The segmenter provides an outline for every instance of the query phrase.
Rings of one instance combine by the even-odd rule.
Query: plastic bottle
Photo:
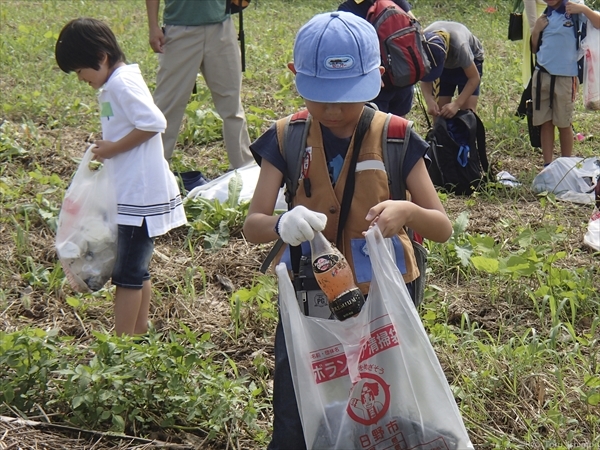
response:
[[[354,283],[354,276],[347,260],[320,232],[316,232],[314,238],[310,241],[312,257],[312,265],[315,278],[321,289],[329,300],[329,308],[337,319],[344,320],[359,313],[365,302],[364,296]]]

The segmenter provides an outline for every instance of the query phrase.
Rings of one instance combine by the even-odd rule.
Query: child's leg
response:
[[[145,334],[148,330],[149,307],[150,303],[151,293],[151,281],[148,279],[143,282],[141,304],[138,313],[135,325],[134,333],[137,335],[141,334]]]
[[[115,330],[118,335],[127,334],[146,333],[151,290],[149,267],[153,252],[154,244],[153,239],[149,237],[145,220],[140,226],[119,225],[118,249],[115,265],[112,276],[112,283],[117,286],[116,290],[114,311],[115,319]]]
[[[559,139],[561,152],[561,156],[568,157],[572,156],[573,144],[574,141],[573,130],[571,126],[558,128],[559,132]]]
[[[553,159],[554,137],[554,126],[551,121],[547,121],[541,125],[540,134],[541,144],[543,156],[544,165],[550,164]]]
[[[143,289],[133,289],[117,286],[115,296],[114,306],[115,328],[116,335],[134,335],[138,317],[142,303]]]
[[[572,124],[573,120],[574,104],[578,88],[578,81],[577,77],[557,77],[555,89],[555,107],[553,113],[553,122],[559,130],[559,139],[561,152],[561,156],[568,157],[572,155],[573,147],[573,133]]]
[[[477,108],[478,100],[479,97],[475,95],[471,95],[467,100],[463,106],[462,109],[469,109],[476,113]]]

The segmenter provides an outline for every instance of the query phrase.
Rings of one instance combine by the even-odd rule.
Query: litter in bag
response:
[[[584,235],[583,242],[590,247],[596,251],[600,252],[600,210],[596,209],[592,215],[588,224],[588,228],[586,234]]]
[[[584,107],[589,110],[600,110],[600,30],[588,23],[586,37],[582,42],[581,46],[584,51],[583,94]]]
[[[546,192],[554,194],[557,200],[567,201],[584,204],[594,203],[595,198],[594,189],[596,182],[600,176],[600,158],[596,157],[583,158],[575,157],[559,157],[541,171],[534,179],[532,183],[532,191],[535,193],[541,193]]]
[[[295,392],[307,447],[311,449],[427,449],[470,450],[474,448],[470,440],[448,383],[424,329],[402,277],[391,256],[391,241],[383,238],[376,225],[365,235],[372,264],[373,278],[365,305],[357,316],[341,321],[304,316],[301,312],[285,264],[277,265],[281,313]]]
[[[79,292],[97,291],[104,286],[111,276],[116,258],[118,230],[117,219],[117,205],[116,194],[108,172],[101,166],[95,168],[91,166],[93,154],[91,145],[87,150],[65,195],[59,216],[55,246],[60,261],[66,276],[72,288]]]

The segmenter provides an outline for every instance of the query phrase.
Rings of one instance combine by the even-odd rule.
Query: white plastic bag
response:
[[[548,192],[554,194],[558,200],[567,201],[584,204],[594,203],[595,199],[593,190],[597,180],[600,176],[600,158],[596,157],[583,158],[575,157],[559,157],[541,171],[534,179],[532,183],[532,192],[537,193]]]
[[[109,173],[101,166],[95,170],[89,168],[93,155],[91,145],[87,150],[83,157],[64,198],[59,216],[56,239],[56,250],[66,276],[71,286],[75,291],[82,292],[96,291],[102,288],[111,276],[116,257],[118,231],[116,194]]]
[[[586,233],[583,239],[584,243],[596,251],[600,251],[600,210],[596,209],[592,215],[588,224],[588,228]]]
[[[584,107],[589,110],[600,110],[600,29],[595,28],[591,23],[588,22],[586,36],[581,45],[581,47],[584,51],[583,93]]]
[[[373,279],[366,304],[358,315],[341,322],[304,316],[300,311],[288,273],[284,264],[277,265],[282,320],[295,391],[307,446],[311,449],[368,449],[377,450],[393,448],[466,450],[473,448],[447,381],[423,327],[401,275],[378,228],[374,227],[365,235],[373,268]]]
[[[252,199],[260,173],[260,167],[255,162],[239,169],[228,172],[221,176],[203,185],[194,188],[187,194],[187,198],[193,199],[199,196],[208,199],[216,199],[223,203],[228,200],[229,194],[229,183],[234,176],[241,176],[242,187],[238,201],[249,201]],[[275,207],[276,210],[287,210],[287,204],[284,198],[283,189],[280,189]]]

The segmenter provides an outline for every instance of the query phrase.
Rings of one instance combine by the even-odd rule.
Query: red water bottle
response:
[[[312,268],[317,282],[329,301],[329,307],[335,317],[340,320],[344,320],[359,313],[365,302],[362,292],[357,288],[352,271],[348,262],[341,252],[337,249],[325,238],[321,232],[316,232],[314,238],[310,241],[312,257]]]

